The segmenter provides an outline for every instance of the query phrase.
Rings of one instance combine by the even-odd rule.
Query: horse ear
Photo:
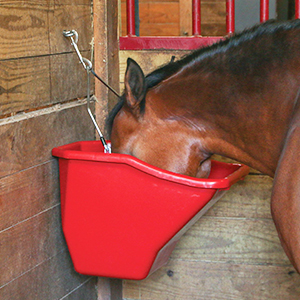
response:
[[[143,72],[139,65],[132,59],[128,57],[127,63],[127,67],[125,75],[125,90],[126,102],[129,107],[133,109],[136,109],[144,98],[146,89],[145,86],[145,77]]]

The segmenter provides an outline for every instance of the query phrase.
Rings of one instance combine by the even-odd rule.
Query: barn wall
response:
[[[86,89],[85,73],[74,54],[69,41],[62,36],[62,29],[76,29],[79,33],[79,45],[85,56],[90,57],[89,44],[92,37],[91,0],[34,0],[16,1],[1,1],[0,10],[0,127],[0,253],[0,299],[6,300],[17,299],[44,300],[65,299],[72,300],[97,300],[96,278],[80,275],[74,271],[61,229],[58,172],[57,160],[51,156],[51,148],[79,140],[94,140],[94,129],[86,111],[85,101]]]
[[[266,299],[283,299],[296,300],[300,299],[300,277],[295,271],[283,251],[278,238],[270,213],[270,200],[272,184],[272,179],[252,170],[245,180],[234,185],[221,200],[200,219],[180,240],[172,254],[168,264],[142,281],[123,280],[123,300],[163,300],[172,299],[176,300],[213,299]],[[146,74],[156,67],[169,61],[174,54],[178,58],[188,52],[182,51],[120,51],[120,82],[123,89],[124,75],[127,57],[132,57],[141,65]]]

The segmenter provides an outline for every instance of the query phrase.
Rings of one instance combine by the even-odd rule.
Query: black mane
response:
[[[192,53],[175,62],[172,61],[147,75],[145,81],[147,90],[154,87],[161,82],[179,71],[184,67],[197,62],[201,61],[218,53],[223,53],[234,47],[241,45],[246,42],[254,40],[264,36],[270,36],[279,32],[300,28],[300,20],[296,20],[284,22],[277,22],[272,20],[261,24],[257,25],[240,33],[235,34],[231,37],[228,37],[210,46],[201,48],[192,52]],[[115,117],[124,104],[125,99],[123,94],[119,101],[109,114],[106,123],[109,136],[113,125],[113,121]]]

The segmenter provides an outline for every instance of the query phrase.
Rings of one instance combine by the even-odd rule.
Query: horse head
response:
[[[111,134],[112,152],[131,155],[147,163],[166,170],[177,173],[195,177],[207,177],[210,171],[210,159],[211,154],[205,151],[205,139],[198,135],[200,131],[205,132],[205,128],[196,126],[193,124],[192,120],[186,117],[187,111],[183,113],[183,109],[180,105],[182,99],[177,99],[176,90],[170,93],[167,89],[162,89],[163,84],[159,83],[155,85],[153,83],[153,77],[157,77],[157,73],[149,77],[145,77],[143,72],[139,65],[132,59],[128,59],[127,64],[127,69],[125,75],[125,91],[120,102],[115,108],[115,112],[110,117],[111,121]],[[184,86],[178,86],[177,89],[184,89]]]

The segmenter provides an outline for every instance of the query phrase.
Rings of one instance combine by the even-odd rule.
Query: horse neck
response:
[[[276,168],[288,126],[286,117],[291,109],[289,105],[285,109],[288,111],[282,113],[282,119],[279,115],[274,122],[274,113],[268,105],[263,103],[261,98],[253,95],[246,101],[245,97],[241,95],[238,88],[235,90],[231,88],[233,84],[232,79],[223,77],[218,79],[217,77],[203,74],[201,76],[184,72],[165,81],[154,90],[160,104],[160,110],[166,112],[179,120],[185,120],[185,123],[190,123],[193,131],[193,133],[198,126],[199,130],[199,137],[206,140],[206,151],[228,157],[237,160],[250,166],[268,175],[273,176]],[[240,82],[241,86],[246,82]]]

